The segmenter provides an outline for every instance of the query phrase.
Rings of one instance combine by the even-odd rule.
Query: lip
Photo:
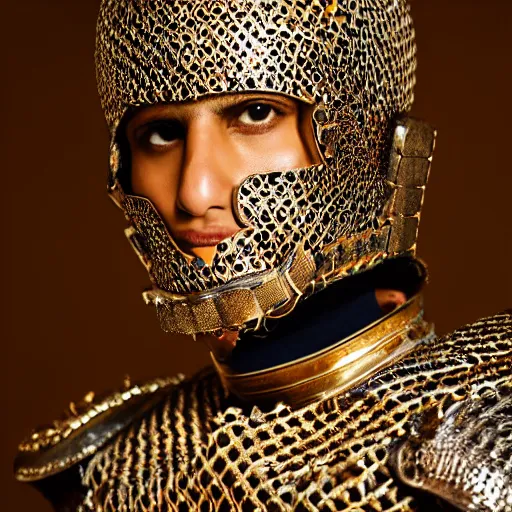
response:
[[[233,235],[235,233],[231,230],[224,230],[217,229],[205,231],[186,230],[173,233],[175,239],[178,244],[186,248],[201,247],[211,247],[215,246],[223,240]]]

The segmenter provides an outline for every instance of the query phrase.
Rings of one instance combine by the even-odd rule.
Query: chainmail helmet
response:
[[[125,213],[130,225],[127,235],[149,272],[155,288],[145,293],[145,300],[156,305],[164,330],[188,334],[258,328],[263,320],[288,314],[299,299],[336,280],[361,272],[392,256],[414,253],[420,208],[433,145],[433,133],[426,137],[422,124],[400,117],[411,108],[416,64],[414,34],[410,10],[405,0],[193,0],[103,0],[98,20],[96,59],[99,92],[112,137],[108,192]],[[280,93],[313,106],[313,128],[321,158],[321,164],[280,173],[263,170],[240,183],[234,195],[233,212],[244,229],[218,244],[211,265],[180,252],[158,212],[148,199],[132,195],[122,188],[123,164],[119,128],[127,112],[136,107],[164,102],[186,102],[217,94],[253,92]]]

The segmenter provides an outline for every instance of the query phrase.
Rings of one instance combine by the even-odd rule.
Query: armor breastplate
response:
[[[249,406],[227,395],[216,372],[206,371],[189,380],[167,387],[164,394],[124,430],[118,433],[89,459],[83,457],[81,482],[84,490],[80,511],[249,510],[431,510],[412,488],[402,482],[393,467],[397,460],[415,460],[414,446],[408,445],[406,453],[395,454],[405,440],[425,435],[425,425],[442,425],[446,414],[459,404],[477,403],[491,390],[505,398],[512,390],[510,367],[512,363],[512,313],[506,313],[482,320],[441,339],[427,339],[402,358],[346,391],[337,392],[296,408],[281,404],[264,407]],[[433,485],[423,487],[452,501],[458,507],[471,503],[474,510],[510,511],[511,485],[506,469],[512,440],[505,423],[494,427],[503,429],[495,447],[493,472],[482,473],[478,479],[462,481],[449,473],[444,477],[445,487],[436,491]],[[37,453],[33,453],[30,463],[18,464],[18,479],[35,480],[45,477],[37,468]],[[475,452],[461,450],[461,464],[478,466],[478,461],[463,459]],[[465,502],[457,501],[458,488],[466,488]],[[493,498],[492,491],[499,483],[501,491]]]

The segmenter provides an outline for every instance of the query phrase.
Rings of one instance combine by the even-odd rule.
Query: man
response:
[[[211,347],[214,367],[187,381],[168,379],[131,387],[98,401],[90,397],[67,419],[38,432],[22,446],[16,469],[19,480],[35,481],[59,510],[432,510],[433,494],[460,508],[510,510],[510,409],[511,316],[509,312],[483,320],[439,341],[423,318],[420,292],[427,271],[414,255],[419,215],[434,146],[434,133],[427,125],[404,117],[411,105],[415,65],[414,35],[408,7],[404,1],[374,2],[141,2],[104,0],[98,23],[97,64],[99,89],[112,137],[109,191],[131,223],[126,233],[148,270],[155,287],[144,298],[156,306],[164,330],[201,337]]]

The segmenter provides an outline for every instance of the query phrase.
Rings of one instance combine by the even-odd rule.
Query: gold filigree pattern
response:
[[[114,436],[134,418],[134,408],[139,408],[140,412],[144,411],[155,397],[161,396],[162,391],[179,384],[183,379],[181,375],[173,378],[157,379],[141,385],[131,385],[128,378],[122,390],[98,398],[91,391],[79,403],[71,402],[69,409],[62,418],[33,432],[28,438],[19,445],[19,453],[16,463],[16,477],[22,481],[32,481],[55,474],[93,454],[101,446]],[[69,445],[74,446],[70,451]],[[110,422],[114,423],[106,428]]]
[[[414,31],[406,0],[366,0],[331,2],[291,0],[273,0],[221,2],[158,1],[144,4],[125,0],[103,0],[99,18],[96,59],[99,91],[113,140],[109,188],[114,199],[122,207],[134,229],[129,236],[146,265],[155,286],[164,292],[184,295],[209,291],[258,273],[276,269],[296,253],[299,244],[316,259],[316,275],[308,290],[315,291],[315,280],[326,285],[325,272],[337,280],[372,266],[385,258],[388,238],[380,232],[374,238],[365,234],[383,229],[389,218],[384,215],[394,188],[388,182],[390,141],[397,116],[408,111],[412,103],[415,66]],[[218,244],[211,266],[196,258],[186,258],[175,246],[159,214],[147,199],[124,194],[118,178],[122,170],[118,128],[128,109],[160,102],[197,100],[208,95],[262,91],[285,94],[314,105],[313,125],[323,162],[309,168],[278,172],[262,172],[243,181],[239,187],[233,207],[245,229]],[[408,247],[396,243],[394,254],[401,254],[414,246],[414,239]],[[337,256],[332,250],[326,256],[325,247],[340,246]],[[172,318],[163,322],[172,329]],[[339,266],[333,268],[334,255]]]
[[[282,404],[258,407],[227,395],[216,372],[206,371],[191,379],[162,388],[163,395],[148,396],[149,407],[138,413],[142,403],[136,403],[122,432],[116,431],[108,415],[102,417],[105,430],[113,429],[114,434],[89,451],[89,455],[96,453],[85,465],[81,484],[85,491],[79,512],[103,511],[160,512],[172,510],[230,511],[234,510],[323,511],[346,510],[414,511],[435,509],[425,496],[418,501],[410,488],[402,483],[390,466],[396,462],[396,449],[404,440],[438,443],[446,454],[448,444],[456,449],[462,475],[466,469],[483,465],[489,456],[492,462],[486,477],[490,483],[485,490],[469,478],[465,498],[478,505],[491,484],[506,498],[507,456],[510,450],[508,422],[491,421],[506,412],[507,402],[495,408],[491,394],[506,397],[512,393],[512,312],[506,312],[468,325],[441,339],[427,338],[401,359],[375,374],[358,386],[298,408]],[[18,479],[29,473],[34,481],[49,475],[40,469],[47,450],[40,446],[30,459],[24,459],[24,451],[18,463]],[[61,441],[53,448],[53,454],[82,453],[83,445]],[[451,460],[445,457],[440,463],[431,458],[425,460],[439,469],[439,475],[445,474]],[[462,404],[463,417],[471,420],[453,425],[455,404]],[[55,466],[62,471],[71,466],[72,459],[55,457]],[[486,438],[498,444],[483,457],[479,455]],[[462,482],[448,479],[444,481],[455,493]],[[429,436],[417,433],[425,424],[433,430]],[[483,425],[483,436],[472,437],[478,424]],[[95,425],[88,423],[80,428],[85,433]],[[471,449],[459,449],[469,438]],[[406,444],[404,450],[418,454]],[[444,487],[442,495],[446,496],[450,488]],[[471,402],[482,399],[484,406]],[[408,457],[403,457],[406,471]]]
[[[485,394],[491,388],[507,394],[512,391],[510,368],[512,361],[512,314],[503,314],[487,318],[459,330],[449,336],[420,345],[404,358],[373,376],[360,386],[302,407],[294,408],[281,404],[268,408],[245,405],[227,398],[215,373],[204,374],[173,389],[166,398],[94,457],[89,464],[83,482],[89,492],[81,511],[103,511],[160,512],[167,510],[229,511],[233,510],[318,511],[352,510],[407,511],[432,510],[436,507],[424,497],[419,501],[408,487],[402,484],[390,467],[391,456],[397,444],[415,431],[421,419],[428,416],[442,419],[453,404]],[[501,458],[495,460],[494,477],[499,482],[508,461]],[[478,502],[479,487],[473,487],[474,499]]]
[[[429,418],[400,449],[395,458],[395,466],[401,479],[409,485],[425,490],[439,496],[463,510],[489,510],[495,512],[507,512],[512,510],[512,394],[509,389],[500,391],[493,388],[479,389],[467,400],[456,403],[447,410],[443,418]]]

